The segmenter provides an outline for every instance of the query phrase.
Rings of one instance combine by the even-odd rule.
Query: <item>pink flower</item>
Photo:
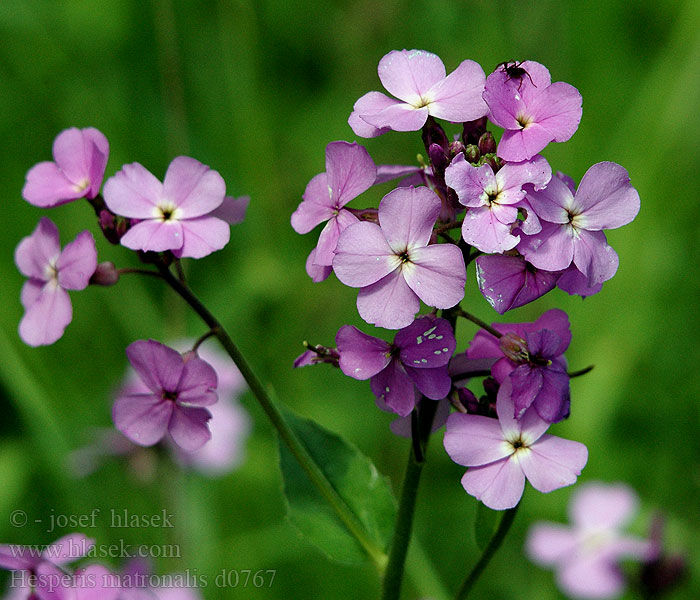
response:
[[[54,223],[46,217],[42,217],[33,233],[21,241],[15,251],[15,262],[20,272],[29,279],[24,284],[21,294],[21,301],[26,311],[19,325],[19,335],[24,342],[32,346],[52,344],[62,336],[65,329],[72,319],[72,308],[69,296],[66,290],[81,290],[86,287],[97,266],[97,252],[92,234],[87,231],[82,232],[61,251],[58,230]]]
[[[461,480],[464,489],[487,506],[495,510],[509,509],[517,505],[522,495],[526,477],[537,491],[546,493],[574,483],[587,461],[588,455],[586,447],[580,443],[545,434],[550,424],[539,417],[533,409],[529,409],[518,421],[514,417],[514,408],[510,392],[511,383],[507,378],[500,386],[497,402],[498,420],[480,415],[454,413],[448,418],[444,446],[451,459],[461,465],[470,467]]]
[[[572,86],[563,82],[551,83],[550,73],[542,64],[532,61],[524,61],[518,66],[527,72],[521,77],[511,77],[504,66],[500,66],[487,78],[483,97],[489,108],[489,119],[505,130],[498,146],[498,156],[507,161],[517,162],[530,159],[542,150],[551,141],[564,142],[572,136],[578,127],[582,114],[582,99],[580,93]]]
[[[602,162],[594,165],[585,173],[575,194],[561,178],[553,177],[547,187],[538,191],[528,191],[527,200],[542,222],[542,230],[538,234],[524,237],[517,248],[529,263],[538,268],[550,271],[564,270],[572,264],[587,278],[587,286],[591,288],[611,278],[616,272],[619,260],[617,254],[607,243],[603,230],[618,228],[632,221],[640,209],[640,199],[638,193],[631,185],[627,171],[618,164],[611,162]]]
[[[456,122],[472,121],[486,115],[488,110],[482,96],[485,80],[484,72],[478,64],[470,60],[464,61],[447,77],[444,65],[437,55],[421,50],[390,51],[381,59],[378,68],[379,77],[385,89],[400,100],[392,99],[379,92],[370,92],[361,97],[356,103],[348,121],[355,134],[364,137],[375,137],[389,130],[402,131],[415,131],[421,129],[429,116]]]
[[[72,128],[63,131],[56,138],[53,145],[54,162],[41,162],[31,168],[27,174],[22,193],[24,199],[35,206],[46,207],[54,207],[83,197],[94,198],[99,193],[109,153],[109,145],[105,136],[95,128],[80,129]]]
[[[149,446],[159,442],[168,431],[174,442],[183,449],[191,452],[200,448],[212,437],[207,424],[212,414],[204,407],[216,403],[217,376],[213,368],[202,359],[189,355],[185,358],[174,350],[154,340],[140,340],[131,344],[126,350],[130,363],[148,389],[149,393],[127,393],[119,396],[114,403],[112,412],[115,425],[125,436],[135,443],[144,446]]]
[[[360,288],[357,305],[360,316],[369,323],[390,329],[400,329],[411,324],[420,307],[420,299],[429,306],[448,309],[463,299],[466,271],[461,251],[453,244],[429,244],[433,228],[441,208],[440,199],[427,187],[395,189],[383,198],[378,209],[379,225],[368,222],[360,222],[350,226],[339,237],[333,268],[339,280],[348,286]]]
[[[126,165],[105,183],[104,194],[106,205],[115,214],[137,220],[121,239],[121,244],[133,250],[161,252],[170,250],[177,257],[200,258],[222,248],[228,243],[230,234],[228,222],[210,214],[221,207],[225,200],[225,183],[218,173],[194,159],[182,156],[172,160],[162,183],[139,163]]]
[[[552,566],[556,571],[558,585],[566,595],[575,598],[616,598],[624,592],[625,579],[617,564],[624,558],[635,558],[641,560],[650,560],[658,550],[650,541],[626,535],[621,530],[639,509],[637,495],[627,485],[592,482],[583,485],[573,493],[569,507],[571,527],[553,523],[537,523],[531,527],[526,544],[526,550],[530,559],[542,566]]]

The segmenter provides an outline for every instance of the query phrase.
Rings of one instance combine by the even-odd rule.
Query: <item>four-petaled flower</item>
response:
[[[587,461],[588,453],[584,444],[545,434],[550,424],[539,417],[533,409],[529,409],[520,419],[514,418],[514,407],[511,398],[511,383],[507,378],[500,387],[496,404],[498,419],[472,414],[454,413],[448,418],[444,446],[451,459],[458,464],[470,467],[461,481],[465,490],[493,510],[502,510],[511,508],[518,504],[522,495],[526,478],[537,491],[546,493],[574,483]]]
[[[161,252],[169,250],[177,257],[200,258],[224,247],[229,242],[230,230],[227,222],[211,214],[225,202],[225,184],[220,174],[192,158],[181,156],[171,162],[162,183],[139,163],[127,164],[104,184],[104,197],[108,208],[115,214],[137,220],[121,239],[121,245],[134,250]]]
[[[22,240],[15,250],[15,262],[20,272],[29,279],[24,284],[21,294],[21,302],[26,311],[19,325],[19,335],[24,342],[31,346],[48,345],[58,340],[72,319],[72,308],[69,296],[66,290],[84,290],[97,267],[97,253],[93,236],[89,231],[83,231],[61,251],[57,226],[49,219],[42,217],[33,233]]]
[[[139,340],[128,346],[126,352],[132,366],[150,392],[144,393],[127,393],[119,396],[114,403],[112,413],[115,425],[125,436],[135,443],[144,446],[149,446],[159,442],[168,431],[174,442],[184,450],[192,452],[203,446],[212,437],[207,424],[212,414],[204,407],[216,403],[217,375],[213,368],[205,361],[191,354],[184,355],[154,340]]]
[[[71,128],[61,132],[54,141],[53,148],[54,162],[46,161],[37,164],[28,171],[22,193],[23,198],[33,205],[46,208],[53,207],[84,197],[95,198],[100,190],[109,154],[109,145],[105,136],[99,130],[92,128],[79,129]]]
[[[428,398],[439,401],[450,392],[451,381],[446,368],[456,346],[453,330],[448,322],[433,315],[427,315],[418,318],[409,326],[397,332],[393,344],[363,333],[353,326],[343,326],[335,336],[340,356],[339,365],[344,374],[359,380],[371,379],[370,384],[380,408],[385,408],[401,416],[409,415],[416,405],[415,387]]]
[[[625,589],[625,579],[618,563],[625,558],[634,558],[644,561],[652,560],[659,549],[650,541],[627,535],[621,531],[638,510],[638,500],[634,491],[624,484],[605,484],[597,482],[587,482],[573,493],[569,506],[570,527],[554,523],[536,523],[530,529],[526,544],[526,551],[531,560],[540,565],[553,567],[556,571],[558,585],[567,596],[575,598],[617,598]]]
[[[333,262],[333,268],[339,280],[348,286],[361,288],[357,301],[358,313],[367,322],[389,329],[399,329],[409,325],[420,308],[420,300],[431,307],[450,308],[463,299],[466,272],[462,251],[454,244],[429,244],[433,228],[441,208],[440,199],[427,187],[394,189],[382,199],[378,209],[379,223],[361,222],[352,225],[341,233]]]
[[[421,50],[390,51],[381,59],[378,68],[379,77],[385,89],[400,100],[392,99],[380,92],[372,91],[358,99],[348,121],[355,134],[364,137],[375,137],[389,130],[402,131],[417,131],[425,124],[429,116],[456,122],[462,122],[475,120],[487,114],[488,109],[482,97],[485,81],[485,75],[480,65],[470,60],[465,60],[448,76],[440,58],[434,54]]]

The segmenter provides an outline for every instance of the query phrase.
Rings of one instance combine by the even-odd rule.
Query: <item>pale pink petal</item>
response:
[[[28,279],[23,285],[20,296],[21,303],[25,310],[35,303],[39,297],[43,288],[47,284],[44,281],[35,279]]]
[[[182,221],[183,242],[181,247],[173,250],[173,254],[179,258],[201,258],[226,246],[230,238],[230,228],[229,224],[220,219],[208,215]]]
[[[14,259],[19,270],[24,276],[44,281],[48,281],[47,267],[54,265],[61,252],[58,229],[54,223],[46,217],[42,217],[32,233],[21,240],[15,250]]]
[[[32,568],[40,558],[34,548],[22,546],[18,546],[14,544],[0,544],[0,568],[8,570],[23,570]]]
[[[495,419],[477,415],[459,413],[455,412],[449,416],[444,440],[444,447],[451,459],[458,464],[470,467],[488,464],[510,456],[514,452],[511,444],[505,441],[499,422]]]
[[[344,219],[344,223],[348,223],[341,229],[339,218],[331,217],[319,235],[319,239],[316,248],[315,263],[319,265],[328,266],[332,265],[333,259],[341,231],[351,224],[359,222],[357,218],[346,210],[342,210],[348,217]]]
[[[481,466],[471,467],[463,477],[461,481],[464,488],[469,494],[480,500],[488,507],[495,510],[503,510],[512,508],[517,505],[521,498],[524,489],[525,477],[519,465],[511,459],[505,458],[496,462]]]
[[[172,412],[167,428],[175,443],[187,452],[192,452],[198,450],[207,442],[211,439],[211,434],[207,424],[211,417],[211,413],[207,409],[198,407],[189,407],[177,405]]]
[[[447,185],[456,191],[459,202],[465,206],[471,207],[484,206],[488,201],[488,189],[495,191],[497,184],[492,168],[487,164],[476,167],[467,162],[464,154],[460,152],[445,170],[445,180]]]
[[[115,426],[120,431],[131,441],[141,446],[150,446],[161,440],[165,434],[175,405],[173,401],[161,399],[160,395],[150,394],[119,396],[112,406],[112,415]]]
[[[430,114],[434,117],[454,122],[462,122],[475,120],[480,118],[488,113],[488,107],[482,96],[486,79],[482,67],[477,63],[471,60],[465,60],[448,76],[435,84],[426,95],[432,100],[429,106]]]
[[[231,196],[225,196],[224,201],[221,205],[212,211],[208,216],[218,218],[224,221],[230,225],[234,225],[240,223],[244,220],[247,209],[250,202],[250,197],[246,196],[235,198]]]
[[[528,160],[537,154],[553,140],[553,134],[537,122],[531,122],[525,128],[515,129],[508,129],[504,132],[498,145],[497,154],[504,160],[511,162],[519,162]]]
[[[377,174],[374,185],[378,185],[401,177],[411,176],[416,175],[421,173],[422,167],[418,166],[400,165],[377,165]]]
[[[85,128],[82,131],[86,146],[88,169],[90,186],[86,194],[86,198],[94,198],[99,193],[108,159],[109,153],[109,144],[107,138],[98,130],[94,128]]]
[[[400,254],[409,249],[426,246],[430,240],[433,226],[440,212],[441,203],[436,194],[426,187],[402,187],[391,191],[384,197],[380,203],[378,211],[380,225],[388,243],[394,253]]]
[[[335,212],[335,203],[331,195],[326,173],[322,173],[313,177],[307,185],[303,196],[303,200],[292,215],[291,220],[292,227],[297,233],[304,234],[310,231],[319,224],[331,218]]]
[[[348,123],[355,134],[361,137],[369,138],[376,137],[390,130],[388,127],[378,128],[370,124],[362,118],[363,115],[368,117],[378,113],[391,105],[400,104],[400,101],[391,98],[380,92],[373,91],[367,93],[357,100],[354,106],[353,111],[348,119]]]
[[[120,586],[115,585],[119,580],[118,576],[112,573],[104,566],[95,564],[76,570],[73,577],[73,586],[74,594],[71,600],[116,600],[120,595],[122,591]]]
[[[192,158],[183,156],[178,156],[170,163],[163,182],[163,198],[168,200],[181,210],[181,219],[192,219],[209,213],[221,205],[225,197],[226,185],[220,174]]]
[[[518,249],[524,256],[527,261],[537,268],[549,271],[559,271],[565,269],[571,264],[574,254],[574,229],[569,225],[560,225],[543,222],[541,232],[534,236],[522,236]]]
[[[72,533],[64,536],[59,539],[45,548],[42,553],[43,558],[58,566],[64,565],[87,555],[90,550],[95,546],[95,540],[86,536],[81,533]]]
[[[126,349],[126,353],[131,365],[145,385],[155,394],[159,394],[164,390],[171,392],[176,391],[182,375],[184,367],[183,359],[180,353],[169,347],[154,340],[138,340],[130,344]]]
[[[41,162],[32,167],[27,173],[26,180],[21,193],[23,198],[32,205],[45,208],[58,206],[84,196],[85,189],[69,180],[54,162]]]
[[[528,103],[528,108],[537,123],[549,132],[553,141],[558,142],[567,141],[576,132],[582,116],[582,97],[576,88],[565,82],[555,82],[546,88]]]
[[[61,600],[74,600],[74,593],[71,588],[72,582],[72,577],[52,563],[47,561],[43,561],[37,565],[35,572],[36,580],[36,586],[34,589],[34,597],[29,596],[28,600]]]
[[[106,181],[103,192],[106,205],[115,214],[131,218],[150,219],[157,215],[156,207],[163,194],[163,187],[159,180],[139,163],[125,164],[120,171]]]
[[[499,184],[499,188],[506,190],[511,189],[520,190],[525,183],[531,183],[536,191],[540,190],[547,186],[552,176],[552,171],[551,167],[545,158],[540,155],[536,155],[529,160],[521,162],[507,163],[500,169],[496,175]],[[499,197],[499,202],[504,204],[504,201]]]
[[[382,230],[378,225],[368,222],[359,222],[347,228],[339,237],[333,262],[333,268],[339,280],[346,285],[353,287],[363,287],[374,283],[397,269],[401,260],[396,256],[387,242]]]
[[[537,523],[530,528],[526,542],[526,552],[531,561],[543,566],[549,566],[565,560],[577,550],[578,538],[571,528],[556,523]]]
[[[19,334],[21,339],[30,346],[49,345],[60,339],[65,329],[72,319],[72,306],[67,292],[54,283],[49,283],[42,288],[41,292],[35,301],[26,311],[19,325]]]
[[[593,554],[587,555],[578,555],[562,564],[557,573],[558,586],[568,595],[577,598],[603,599],[616,598],[622,593],[625,587],[625,580],[622,571],[604,557]]]
[[[336,343],[340,356],[339,365],[344,374],[359,380],[365,380],[375,375],[387,367],[391,361],[390,352],[390,345],[385,341],[363,333],[353,326],[345,325],[339,329],[336,335]]]
[[[329,143],[326,148],[326,170],[328,185],[336,208],[340,208],[369,188],[374,184],[376,177],[376,166],[365,148],[355,143],[341,141]]]
[[[588,482],[578,488],[569,505],[569,515],[571,520],[576,526],[587,529],[600,528],[610,529],[623,527],[637,513],[639,506],[639,501],[637,495],[632,488],[622,483],[614,484],[605,484],[597,482]]]
[[[432,53],[421,50],[404,50],[400,51],[391,51],[380,60],[378,67],[379,77],[385,89],[397,98],[414,105],[418,105],[421,101],[421,97],[446,76],[445,67],[439,57]]]
[[[314,247],[308,256],[305,265],[305,270],[314,283],[321,282],[328,278],[333,269],[332,266],[317,265],[315,261],[316,250]]]
[[[575,483],[577,478],[587,461],[588,453],[586,446],[581,443],[545,434],[527,450],[516,454],[520,466],[533,487],[539,491],[546,493]]]
[[[579,209],[575,211],[580,212],[580,207],[577,203],[572,193],[564,181],[556,177],[551,179],[545,188],[537,191],[529,190],[527,198],[528,202],[539,218],[552,223],[566,224],[570,222],[569,210]]]
[[[458,247],[452,244],[434,244],[421,248],[414,248],[410,253],[410,262],[405,263],[402,268],[402,272],[407,284],[426,305],[440,308],[449,308],[457,304],[464,296],[464,289],[466,281],[466,272],[462,253]]]
[[[389,128],[395,131],[416,131],[422,128],[426,121],[429,115],[429,110],[427,106],[419,108],[409,104],[400,103],[390,105],[381,111],[370,115],[363,115],[362,119],[368,123],[378,128]]]
[[[166,221],[151,219],[140,222],[132,226],[120,240],[121,245],[134,250],[161,252],[168,250],[176,250],[182,247],[183,243],[183,227],[181,221],[171,220]]]
[[[80,232],[75,240],[66,245],[56,263],[56,267],[58,271],[58,283],[62,288],[70,290],[81,290],[86,288],[97,267],[97,252],[93,235],[88,231]]]
[[[88,155],[86,145],[86,141],[81,130],[77,128],[71,128],[61,132],[54,140],[52,152],[55,162],[68,179],[75,184],[80,184],[83,180],[87,178],[89,172],[88,163]]]
[[[413,322],[415,314],[420,310],[420,300],[407,284],[399,269],[396,270],[373,284],[361,289],[357,299],[357,306],[360,316],[368,323],[389,329],[400,329],[409,325]]]
[[[504,213],[504,221],[513,216],[511,223],[505,224],[496,217],[496,204],[491,207],[483,206],[470,208],[465,215],[462,227],[462,237],[469,244],[486,253],[502,253],[515,247],[520,240],[520,236],[511,235],[511,225],[517,216],[517,209],[513,207],[511,211]]]
[[[576,198],[584,212],[579,216],[580,226],[588,230],[612,229],[620,227],[632,221],[638,213],[640,208],[640,200],[638,192],[631,186],[628,172],[621,166],[612,162],[601,162],[590,167],[582,179],[576,194]]]

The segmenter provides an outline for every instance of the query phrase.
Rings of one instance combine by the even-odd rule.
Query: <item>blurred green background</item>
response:
[[[295,4],[281,1],[89,0],[3,0],[0,4],[0,132],[3,141],[0,180],[4,181],[1,303],[0,542],[43,544],[69,531],[45,532],[51,514],[87,514],[94,508],[150,514],[166,509],[175,515],[176,528],[112,529],[104,518],[86,532],[100,543],[181,544],[183,558],[155,560],[157,574],[190,569],[209,578],[204,598],[375,598],[380,588],[371,567],[333,565],[286,523],[274,433],[251,395],[242,398],[254,421],[243,467],[219,480],[160,467],[152,483],[141,482],[116,459],[88,478],[76,481],[65,466],[67,453],[90,441],[90,428],[111,425],[110,397],[125,369],[124,348],[134,339],[198,336],[205,330],[172,293],[136,276],[124,277],[117,287],[73,293],[74,321],[55,345],[33,350],[17,337],[22,279],[13,263],[13,249],[45,213],[58,224],[64,245],[84,228],[95,230],[92,212],[83,201],[45,212],[22,201],[20,194],[27,168],[49,158],[53,138],[66,127],[98,127],[111,144],[107,177],[127,162],[139,161],[161,179],[172,157],[189,154],[222,173],[230,194],[252,196],[246,222],[235,227],[225,250],[188,266],[190,282],[284,402],[354,442],[399,489],[408,446],[387,430],[391,417],[376,409],[368,386],[329,368],[291,369],[304,339],[332,346],[336,330],[345,323],[361,324],[355,308],[356,293],[333,279],[314,285],[305,274],[304,262],[318,235],[297,236],[288,223],[309,178],[324,170],[324,148],[329,141],[355,139],[346,121],[356,98],[381,87],[375,69],[380,58],[391,49],[422,48],[439,54],[450,73],[466,57],[478,61],[488,74],[500,61],[532,59],[547,65],[554,81],[568,81],[582,92],[584,111],[579,131],[566,144],[552,144],[543,152],[554,168],[579,179],[591,164],[608,159],[624,165],[642,199],[642,211],[632,224],[607,236],[621,257],[619,271],[600,294],[583,301],[557,291],[504,317],[513,321],[533,320],[549,307],[563,307],[570,316],[574,337],[567,356],[573,370],[594,363],[593,373],[572,382],[572,419],[553,428],[553,433],[587,443],[591,456],[580,480],[624,481],[637,489],[644,510],[632,529],[643,535],[654,510],[666,514],[668,547],[688,553],[692,579],[670,598],[699,597],[700,437],[698,339],[699,268],[697,207],[700,193],[700,78],[700,5],[697,1],[489,2],[314,1]],[[458,484],[464,470],[447,459],[437,434],[422,481],[404,598],[449,598],[477,557],[472,530],[476,503]],[[532,566],[521,552],[528,524],[539,519],[563,521],[571,487],[544,496],[528,488],[512,533],[475,591],[475,598],[561,599],[551,573]],[[411,164],[422,149],[419,134],[390,134],[363,142],[377,163]],[[222,570],[276,569],[272,587],[222,589],[211,583]],[[464,307],[490,322],[498,317],[480,295],[471,272]],[[100,259],[136,266],[135,257],[98,239]],[[8,515],[19,508],[29,515],[29,525],[13,528]],[[377,204],[380,194],[374,189],[352,205]],[[460,325],[461,349],[475,331],[469,324]]]

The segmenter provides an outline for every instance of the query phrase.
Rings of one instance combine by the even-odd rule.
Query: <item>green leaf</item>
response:
[[[493,536],[498,524],[498,518],[500,511],[492,510],[486,507],[483,503],[479,502],[477,508],[475,519],[474,528],[475,541],[479,549],[483,551]]]
[[[386,551],[392,536],[396,514],[396,503],[387,480],[379,474],[373,463],[356,448],[338,436],[312,421],[285,410],[285,417],[288,423],[349,509],[364,527],[369,538]],[[367,561],[368,557],[365,551],[313,485],[306,474],[284,443],[280,442],[280,460],[289,519],[306,538],[325,553],[331,559],[342,563],[357,564]]]

